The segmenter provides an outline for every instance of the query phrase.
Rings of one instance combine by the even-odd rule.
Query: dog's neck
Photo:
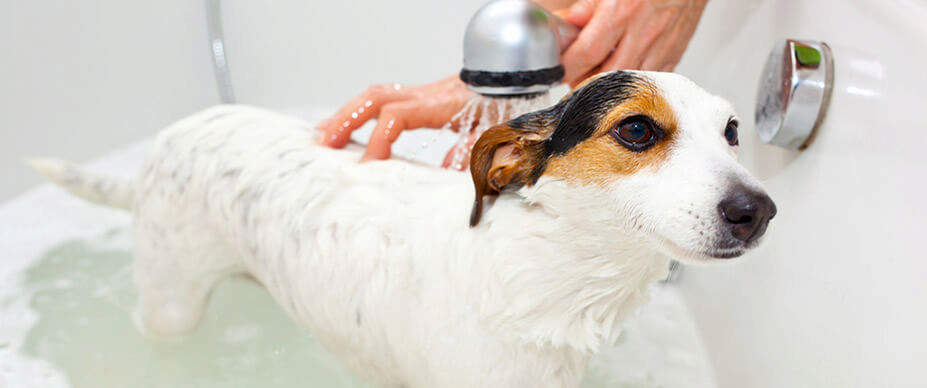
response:
[[[578,189],[559,182],[541,180],[536,186],[545,185],[544,189],[530,188],[498,197],[484,221],[475,231],[484,243],[474,259],[483,261],[480,267],[486,271],[480,312],[489,325],[522,341],[555,348],[569,347],[585,355],[596,352],[601,346],[613,343],[620,332],[620,323],[648,298],[648,285],[666,276],[668,259],[651,249],[643,248],[650,245],[625,230],[623,221],[614,219],[614,214],[593,203],[569,203]]]

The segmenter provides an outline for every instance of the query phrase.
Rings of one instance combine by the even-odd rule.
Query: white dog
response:
[[[622,320],[647,298],[647,285],[665,276],[669,258],[691,263],[736,257],[755,245],[777,210],[760,185],[736,160],[737,124],[731,105],[676,74],[615,72],[596,77],[551,108],[522,116],[486,132],[474,146],[470,178],[466,174],[398,161],[357,163],[358,150],[333,150],[313,145],[314,133],[305,122],[255,108],[223,105],[194,115],[160,132],[137,181],[129,183],[88,175],[61,161],[35,160],[34,166],[58,184],[93,202],[131,209],[135,216],[134,276],[140,293],[138,320],[146,332],[159,336],[178,336],[195,329],[214,284],[232,274],[249,274],[267,288],[288,314],[359,374],[380,385],[395,387],[573,387],[579,384],[591,354],[616,339]]]

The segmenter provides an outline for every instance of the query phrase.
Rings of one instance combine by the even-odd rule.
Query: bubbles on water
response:
[[[261,335],[261,327],[253,324],[244,324],[242,325],[238,325],[227,328],[224,333],[223,338],[226,343],[239,343],[251,340],[257,338]],[[275,352],[279,355],[279,349]]]

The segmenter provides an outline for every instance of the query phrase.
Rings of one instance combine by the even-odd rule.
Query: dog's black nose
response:
[[[718,206],[722,219],[728,226],[733,237],[745,243],[750,243],[758,239],[765,233],[768,223],[777,213],[776,206],[769,196],[764,193],[745,188],[739,188],[732,191],[727,198],[721,201]]]

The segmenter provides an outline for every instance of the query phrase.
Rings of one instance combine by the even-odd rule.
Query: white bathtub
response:
[[[703,86],[732,100],[747,124],[752,122],[756,89],[765,58],[773,43],[786,37],[824,41],[833,48],[836,72],[834,93],[825,121],[812,145],[803,152],[789,151],[761,143],[749,128],[742,134],[742,161],[765,182],[780,211],[772,224],[766,245],[737,264],[716,268],[686,268],[679,285],[696,318],[721,387],[927,387],[927,255],[923,246],[927,233],[927,127],[923,105],[927,95],[927,2],[911,0],[712,1],[680,70]]]

